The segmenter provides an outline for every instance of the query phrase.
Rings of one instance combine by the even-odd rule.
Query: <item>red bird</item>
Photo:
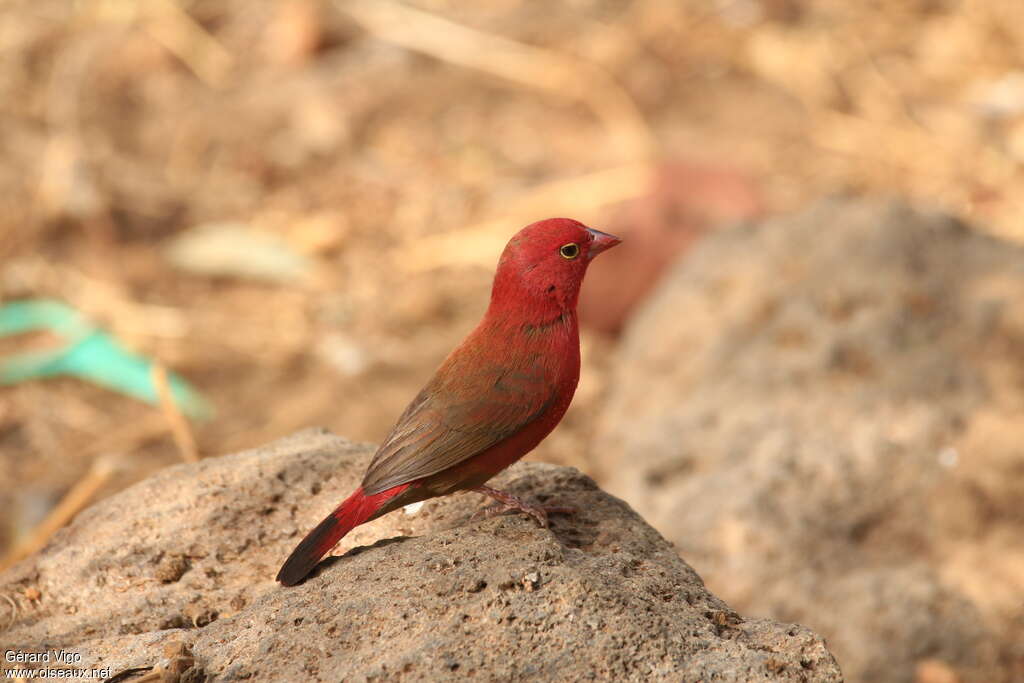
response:
[[[301,581],[336,543],[354,527],[414,502],[471,489],[499,500],[501,511],[515,509],[528,513],[546,527],[548,511],[483,484],[537,446],[558,424],[570,404],[579,379],[580,355],[576,307],[580,287],[589,264],[596,255],[620,243],[620,239],[565,218],[554,218],[527,225],[509,241],[498,263],[489,306],[481,322],[449,356],[400,417],[372,460],[359,487],[299,543],[278,572],[277,580],[288,587]]]

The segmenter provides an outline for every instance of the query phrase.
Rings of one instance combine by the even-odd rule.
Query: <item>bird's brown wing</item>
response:
[[[363,479],[362,486],[365,495],[373,495],[389,488],[440,472],[488,449],[515,434],[542,415],[554,401],[556,391],[538,354],[521,362],[482,362],[477,358],[461,363],[459,358],[450,358],[407,408],[378,450]]]

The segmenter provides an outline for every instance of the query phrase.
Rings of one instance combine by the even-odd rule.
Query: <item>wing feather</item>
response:
[[[366,496],[443,471],[494,446],[517,433],[545,413],[555,399],[555,388],[540,354],[531,354],[524,359],[507,359],[503,362],[486,361],[477,357],[461,358],[454,353],[405,410],[392,431],[379,448],[364,477],[362,487]]]

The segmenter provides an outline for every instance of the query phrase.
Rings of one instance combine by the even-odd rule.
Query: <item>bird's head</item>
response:
[[[563,311],[575,309],[581,284],[590,261],[598,254],[620,243],[619,238],[590,228],[574,220],[566,218],[551,218],[528,225],[511,238],[500,258],[494,282],[491,303],[492,309],[497,305],[503,310],[520,308],[541,313],[553,312],[557,314]]]

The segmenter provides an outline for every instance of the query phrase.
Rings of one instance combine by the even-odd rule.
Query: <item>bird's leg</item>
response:
[[[498,500],[500,504],[486,508],[473,516],[491,517],[512,510],[517,510],[532,516],[542,528],[548,528],[548,514],[573,514],[577,512],[576,508],[555,506],[544,506],[531,504],[512,494],[486,486],[479,486],[473,490]]]

